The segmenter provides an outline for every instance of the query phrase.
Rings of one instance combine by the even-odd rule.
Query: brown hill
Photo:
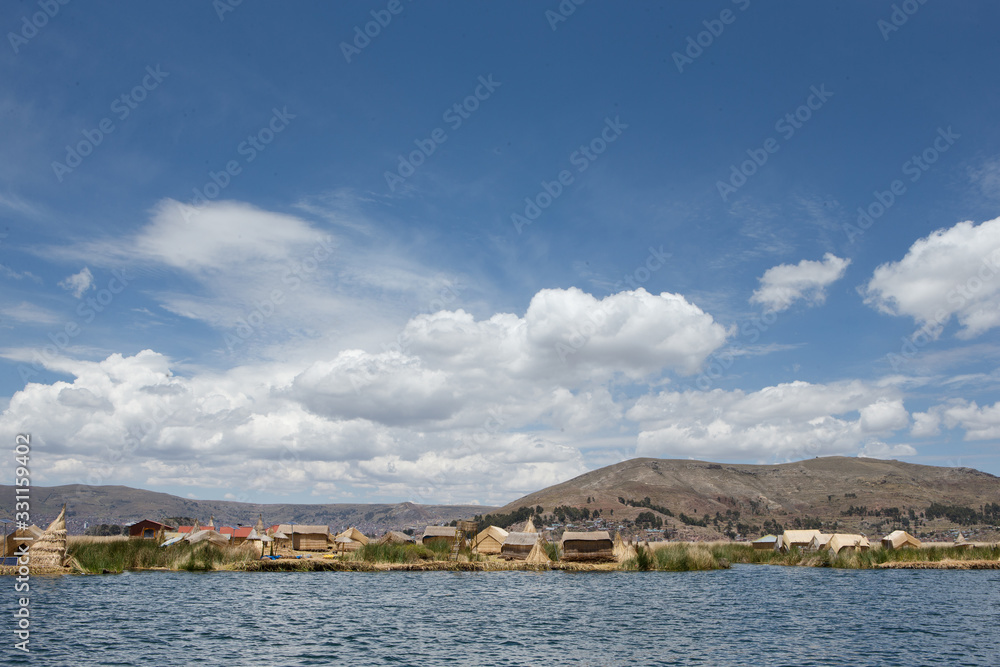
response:
[[[331,525],[335,529],[355,526],[368,534],[380,534],[386,530],[416,529],[470,517],[496,508],[473,505],[420,505],[408,502],[392,504],[258,504],[229,501],[193,500],[162,493],[121,486],[64,485],[58,487],[31,487],[31,521],[43,527],[57,515],[62,504],[67,503],[67,526],[70,534],[82,534],[84,524],[128,524],[145,518],[161,520],[171,517],[190,517],[206,523],[212,515],[217,525],[253,525],[261,514],[268,525],[288,522]],[[14,486],[0,486],[0,509],[14,508]]]
[[[896,508],[904,518],[912,508],[917,518],[933,503],[971,508],[977,511],[990,504],[1000,502],[1000,478],[971,468],[936,467],[889,460],[846,457],[824,457],[777,465],[721,464],[691,460],[633,459],[581,475],[569,481],[532,493],[507,505],[499,512],[511,512],[518,508],[541,506],[546,514],[561,506],[599,510],[603,521],[633,520],[648,508],[623,505],[620,499],[640,501],[648,497],[650,505],[668,509],[676,518],[656,512],[670,528],[692,537],[715,537],[725,530],[712,523],[704,529],[688,525],[676,519],[682,513],[697,518],[721,514],[726,525],[727,510],[734,526],[739,523],[760,526],[769,519],[787,526],[797,520],[817,519],[828,525],[838,521],[839,528],[885,527],[893,523]],[[924,530],[944,530],[956,524],[942,519],[929,522]]]

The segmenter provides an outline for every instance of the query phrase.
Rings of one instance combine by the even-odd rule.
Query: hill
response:
[[[846,457],[824,457],[777,465],[722,464],[691,460],[633,459],[590,472],[565,482],[524,496],[498,511],[506,514],[523,507],[542,507],[544,514],[553,514],[558,507],[584,509],[593,517],[595,510],[602,523],[634,522],[642,512],[650,512],[679,537],[712,539],[728,532],[758,533],[779,523],[784,527],[816,527],[859,530],[871,534],[895,526],[932,534],[963,526],[985,524],[1000,525],[1000,478],[971,468],[938,467],[887,460]],[[708,514],[707,526],[696,526],[681,520],[681,515],[701,523]],[[934,516],[938,510],[949,512],[953,518]],[[939,506],[936,511],[927,513],[932,504]],[[957,508],[972,510],[976,518]]]
[[[392,504],[258,504],[229,501],[193,500],[162,493],[121,486],[64,485],[58,487],[31,487],[31,520],[44,528],[57,515],[62,504],[67,503],[67,526],[70,534],[83,534],[84,524],[127,524],[146,518],[161,520],[170,517],[190,517],[205,522],[214,515],[216,525],[252,525],[261,514],[268,525],[289,522],[308,524],[328,524],[335,529],[355,526],[367,534],[380,534],[386,530],[412,528],[422,530],[424,526],[446,523],[496,509],[477,505],[420,505],[408,502]],[[14,508],[14,486],[0,486],[0,497],[3,509]]]

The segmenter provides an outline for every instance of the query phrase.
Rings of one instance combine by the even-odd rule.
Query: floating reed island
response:
[[[1000,544],[970,543],[961,536],[953,543],[927,544],[902,531],[895,531],[873,545],[865,536],[794,530],[747,542],[627,542],[617,533],[613,539],[607,531],[564,532],[558,541],[548,540],[537,531],[530,517],[518,531],[460,521],[457,526],[428,526],[419,538],[393,530],[374,540],[353,527],[334,535],[326,525],[278,524],[265,529],[261,518],[254,527],[238,528],[216,527],[212,519],[205,525],[173,527],[147,520],[131,525],[127,537],[66,536],[64,512],[44,531],[27,530],[20,538],[19,554],[27,550],[27,564],[32,573],[116,573],[128,570],[211,571],[490,571],[513,570],[618,571],[692,571],[724,569],[735,563],[867,569],[883,568],[1000,569]],[[6,565],[0,574],[15,574],[19,565]]]

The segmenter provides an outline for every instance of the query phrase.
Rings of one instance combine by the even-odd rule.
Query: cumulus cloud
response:
[[[783,264],[768,269],[759,280],[761,286],[753,294],[749,302],[760,304],[769,310],[778,312],[788,309],[797,301],[804,299],[814,306],[825,302],[825,287],[842,278],[851,260],[837,257],[830,253],[826,253],[822,261],[802,260],[797,265]]]
[[[865,445],[857,456],[864,458],[890,459],[895,457],[912,456],[917,454],[916,449],[907,444],[890,445],[880,441],[874,441]]]
[[[942,229],[916,241],[900,261],[887,263],[878,267],[862,293],[867,304],[887,314],[912,317],[916,322],[925,325],[931,337],[939,336],[942,328],[952,317],[956,317],[961,327],[957,337],[969,339],[1000,325],[1000,217],[977,226],[970,222],[961,222],[948,229]]]
[[[94,288],[94,281],[93,276],[88,267],[84,267],[79,273],[71,275],[67,277],[58,283],[59,286],[73,294],[78,300],[87,291]]]
[[[15,394],[0,419],[1,427],[17,432],[45,422],[39,449],[48,483],[134,479],[139,483],[272,490],[285,485],[341,496],[354,492],[438,501],[473,498],[497,503],[584,472],[582,446],[621,432],[622,410],[604,384],[618,378],[642,379],[668,371],[689,372],[725,340],[725,331],[709,316],[677,295],[628,292],[597,299],[578,290],[547,290],[534,298],[523,316],[502,313],[481,321],[462,311],[444,311],[412,318],[399,338],[401,349],[378,352],[346,350],[302,366],[291,362],[237,366],[224,372],[177,376],[166,356],[147,350],[130,357],[114,354],[97,363],[63,358],[45,359],[49,368],[74,376],[73,382],[31,383]]]
[[[958,400],[950,404],[938,407],[936,411],[944,425],[949,428],[961,427],[965,432],[965,440],[991,440],[1000,438],[1000,402],[987,406],[979,407],[975,401]]]
[[[640,398],[625,416],[640,423],[636,455],[720,458],[735,458],[747,460],[791,459],[796,457],[855,453],[871,440],[874,432],[887,434],[907,425],[908,417],[896,388],[858,381],[823,384],[800,382],[781,384],[750,393],[717,389],[710,391],[665,392]]]

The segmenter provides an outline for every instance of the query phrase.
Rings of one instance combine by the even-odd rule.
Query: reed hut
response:
[[[448,526],[427,526],[421,540],[421,544],[426,546],[436,542],[446,542],[449,547],[453,547],[457,538],[457,528]]]
[[[810,551],[818,551],[826,548],[833,534],[820,533],[811,540],[807,548]]]
[[[534,524],[533,518],[529,517],[526,522],[522,532],[529,533],[536,533],[538,532]]]
[[[12,556],[22,544],[28,545],[29,548],[40,539],[44,532],[41,528],[36,525],[32,524],[25,528],[18,529],[6,536],[4,556]]]
[[[772,534],[768,534],[757,539],[751,543],[754,550],[775,550],[777,547],[778,537]]]
[[[260,536],[254,527],[246,526],[242,526],[234,529],[231,536],[231,543],[235,545],[243,544],[249,541],[260,541]]]
[[[968,541],[963,534],[959,532],[954,542],[951,546],[958,548],[972,548],[976,545],[973,543]]]
[[[29,550],[30,566],[44,568],[61,568],[66,558],[67,533],[65,519],[66,504],[64,504],[57,518],[51,523],[38,540],[33,543]]]
[[[856,534],[832,534],[826,546],[831,555],[835,556],[844,550],[851,551],[866,551],[870,549],[870,542],[866,537]]]
[[[615,559],[613,541],[607,531],[578,532],[567,531],[563,534],[561,542],[562,560],[570,562],[592,562],[611,561]]]
[[[524,562],[530,564],[549,564],[551,561],[543,547],[541,540],[537,540]]]
[[[333,540],[338,552],[342,553],[347,552],[352,552],[369,543],[369,538],[354,527],[352,527],[335,536]]]
[[[329,526],[323,525],[307,525],[295,524],[290,526],[291,532],[283,531],[291,537],[292,547],[295,550],[312,551],[324,551],[328,549],[330,536],[329,530]]]
[[[806,549],[814,538],[822,533],[818,530],[785,530],[782,536],[780,551],[786,552],[793,548]]]
[[[280,530],[276,530],[269,536],[273,539],[272,547],[276,549],[291,549],[292,542],[290,537]]]
[[[225,546],[230,544],[230,536],[224,535],[213,529],[203,529],[190,533],[182,539],[191,544],[195,544],[205,542],[218,546]]]
[[[500,554],[502,546],[509,533],[505,530],[496,526],[491,525],[479,532],[473,540],[472,548],[476,553],[485,554]]]
[[[904,548],[922,548],[922,542],[917,538],[902,530],[896,530],[882,538],[881,543],[883,547],[888,550],[892,550]]]
[[[507,535],[501,547],[500,556],[507,560],[525,560],[529,555],[536,544],[540,541],[538,533],[518,532],[512,532]]]
[[[378,541],[379,544],[401,544],[414,543],[416,538],[399,531],[387,531]]]
[[[159,539],[162,533],[175,530],[174,527],[155,521],[146,519],[132,524],[128,528],[128,534],[130,539]]]

